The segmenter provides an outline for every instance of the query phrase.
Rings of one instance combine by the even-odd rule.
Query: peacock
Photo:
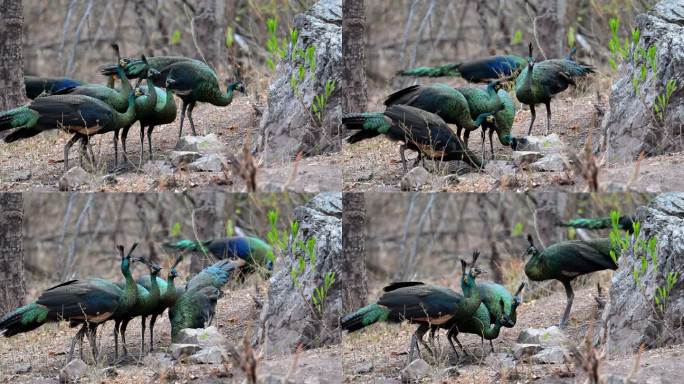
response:
[[[428,285],[421,282],[397,282],[383,288],[384,293],[376,303],[371,304],[341,318],[341,328],[349,332],[354,332],[377,322],[399,323],[405,321],[419,325],[412,337],[409,358],[412,362],[414,347],[420,352],[417,346],[419,342],[429,351],[431,350],[422,338],[430,328],[438,327],[451,321],[456,318],[467,318],[472,316],[480,306],[481,302],[479,292],[475,289],[467,291],[471,296],[464,296],[448,288],[434,285]],[[471,265],[470,283],[475,286],[474,280],[481,271]],[[462,266],[465,271],[465,263],[462,259]]]
[[[147,63],[137,58],[120,58],[116,64],[109,64],[101,67],[99,72],[103,75],[109,77],[118,76],[116,66],[121,65],[124,69],[126,76],[131,79],[141,79],[142,75],[147,68],[151,68],[156,70],[163,74],[161,78],[155,80],[155,86],[160,87],[165,87],[166,82],[166,78],[172,65],[181,62],[192,62],[198,64],[203,64],[201,61],[187,57],[179,56],[155,56],[147,58]]]
[[[562,59],[556,59],[546,60],[536,63],[533,57],[533,50],[532,43],[529,43],[529,50],[528,65],[518,76],[515,83],[516,97],[521,103],[529,105],[532,117],[528,131],[528,137],[531,133],[536,116],[535,105],[540,104],[545,104],[547,113],[547,122],[546,135],[550,133],[551,115],[551,100],[557,94],[566,90],[571,85],[576,85],[575,79],[584,77],[595,72],[591,66],[570,60]]]
[[[65,171],[69,169],[68,156],[71,146],[80,139],[83,148],[91,136],[115,131],[131,123],[135,118],[135,95],[132,91],[128,97],[128,107],[124,113],[119,113],[106,103],[91,97],[82,95],[56,95],[37,98],[27,105],[0,113],[0,131],[15,129],[3,140],[8,143],[35,136],[46,130],[60,129],[73,134],[72,138],[64,145],[64,155]]]
[[[27,99],[28,98],[32,100],[42,95],[47,95],[64,90],[65,89],[80,86],[84,84],[83,82],[65,77],[48,77],[28,76],[28,75],[24,77],[24,81]]]
[[[172,342],[176,340],[181,330],[187,328],[202,328],[211,323],[214,316],[216,303],[221,294],[221,289],[230,279],[239,267],[233,260],[221,260],[204,269],[188,281],[182,293],[178,297],[174,304],[169,309],[169,318],[171,325]]]
[[[347,129],[359,131],[346,139],[351,144],[383,134],[393,141],[401,141],[400,151],[404,172],[408,172],[404,150],[409,149],[419,153],[413,165],[415,166],[425,157],[429,159],[444,161],[462,160],[477,168],[481,168],[482,164],[478,158],[464,146],[461,140],[448,126],[442,118],[434,114],[418,108],[406,105],[391,105],[383,112],[357,113],[343,115],[342,123]]]
[[[494,132],[496,132],[500,143],[507,147],[512,145],[513,140],[511,133],[516,111],[515,103],[507,91],[501,88],[497,93],[503,105],[503,109],[502,109],[494,115],[495,125],[486,120],[483,124],[483,128],[487,130],[489,136],[490,148],[492,155],[491,159],[494,159],[494,150],[492,137]],[[483,158],[484,156],[484,149],[483,151]]]
[[[157,317],[162,314],[168,308],[173,305],[183,292],[183,289],[178,289],[175,285],[175,280],[178,276],[178,273],[176,269],[177,265],[182,261],[182,256],[179,256],[171,267],[165,281],[156,276],[156,282],[159,287],[160,293],[160,298],[154,311],[152,312],[149,324],[150,342],[150,353],[154,348],[154,327]],[[152,275],[146,275],[135,281],[149,291],[152,291]]]
[[[529,258],[525,266],[525,273],[530,280],[541,281],[554,279],[560,281],[564,286],[567,297],[567,304],[560,325],[561,329],[566,326],[574,297],[571,281],[581,275],[607,269],[616,270],[618,266],[611,256],[612,250],[616,258],[620,256],[620,249],[612,247],[610,239],[606,238],[585,241],[581,240],[565,241],[551,245],[541,252],[534,246],[532,236],[528,235],[529,246],[526,252]]]
[[[221,91],[216,73],[210,67],[203,63],[194,61],[180,61],[168,67],[165,87],[170,90],[180,98],[182,102],[179,131],[179,140],[182,135],[182,130],[186,109],[193,135],[197,135],[193,119],[192,118],[192,112],[195,107],[197,102],[207,102],[213,105],[220,106],[227,106],[232,103],[235,91],[245,93],[245,87],[241,81],[233,82],[226,81],[226,85],[227,89],[225,93]]]
[[[520,295],[526,283],[521,283],[513,296],[503,285],[487,281],[476,284],[483,302],[489,311],[491,316],[490,320],[493,323],[498,316],[505,315],[506,320],[501,325],[508,328],[514,327],[517,321],[517,308],[523,302]],[[499,313],[498,300],[503,300],[504,308],[503,313]]]
[[[461,77],[469,82],[488,82],[495,79],[514,76],[518,74],[527,64],[526,58],[515,55],[497,55],[469,61],[458,62],[435,67],[420,67],[404,70],[398,72],[398,76],[423,77]]]
[[[134,318],[140,316],[141,318],[141,355],[145,354],[144,342],[145,338],[146,318],[156,312],[160,301],[160,289],[157,281],[157,277],[162,268],[158,265],[150,262],[145,262],[149,269],[150,285],[150,289],[146,289],[142,285],[138,283],[138,295],[134,306],[127,311],[124,315],[117,319],[120,321],[119,330],[123,344],[124,354],[127,355],[125,336],[128,323]]]
[[[196,252],[209,252],[218,259],[225,259],[242,260],[246,264],[237,263],[237,265],[243,267],[244,272],[250,272],[256,268],[265,268],[270,271],[272,268],[272,247],[260,238],[251,236],[235,236],[230,237],[198,241],[187,239],[166,242],[164,245],[169,248],[183,251]]]
[[[465,130],[463,141],[467,150],[469,132],[477,129],[486,121],[494,123],[493,114],[503,108],[496,94],[497,82],[489,84],[486,92],[472,88],[462,88],[458,90],[445,84],[414,85],[398,91],[390,95],[384,102],[385,106],[402,104],[418,108],[436,114],[449,124],[455,124],[457,128],[457,134],[460,139],[462,130]],[[479,108],[479,114],[470,105],[474,108]],[[464,92],[468,93],[468,98]]]
[[[612,221],[611,217],[603,217],[601,218],[578,218],[563,222],[558,225],[565,227],[581,228],[593,230],[602,229],[612,229]],[[633,230],[633,225],[635,221],[635,216],[620,216],[618,219],[618,228],[631,233]]]
[[[93,278],[82,280],[71,280],[52,287],[43,292],[35,302],[18,308],[0,318],[0,335],[7,337],[31,331],[49,322],[57,322],[63,320],[69,320],[72,326],[83,325],[72,340],[67,362],[72,360],[76,340],[81,340],[87,331],[94,358],[98,355],[95,339],[95,332],[97,325],[101,324],[114,317],[127,312],[134,306],[137,295],[137,286],[131,274],[130,268],[132,261],[139,261],[139,258],[131,258],[131,254],[135,248],[135,243],[125,256],[123,247],[118,246],[121,257],[120,269],[126,280],[123,287],[103,279]]]
[[[504,110],[505,105],[499,96],[498,92],[501,88],[499,80],[494,80],[489,83],[485,89],[469,87],[464,87],[456,88],[456,91],[460,92],[466,99],[472,117],[480,116],[484,114],[491,114],[495,118],[486,120],[482,122],[481,139],[481,149],[483,162],[485,157],[485,131],[493,126],[493,130],[496,130],[496,114]],[[466,128],[463,136],[463,140],[466,146],[468,146],[470,132],[472,129]],[[462,126],[458,126],[457,135],[461,137]],[[490,130],[490,145],[493,146],[491,139],[492,130]]]
[[[143,161],[144,151],[144,127],[147,127],[147,135],[149,150],[149,159],[153,160],[152,141],[152,131],[158,125],[162,125],[171,123],[176,120],[177,108],[174,96],[170,90],[157,87],[138,87],[142,96],[136,98],[136,116],[140,123],[140,165]],[[157,100],[153,110],[142,108],[142,105],[146,105],[154,98]],[[126,141],[128,129],[124,128],[121,139],[125,151]],[[140,108],[137,104],[140,103]]]

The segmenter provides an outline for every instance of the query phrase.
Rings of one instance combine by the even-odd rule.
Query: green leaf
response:
[[[179,43],[181,38],[181,31],[179,30],[175,30],[172,34],[170,43],[171,45],[175,45]]]
[[[181,228],[181,223],[179,222],[177,222],[172,226],[170,236],[172,237],[176,237],[180,234]]]
[[[575,45],[575,28],[571,26],[568,28],[567,35],[568,47],[573,48]]]
[[[234,226],[232,219],[228,219],[225,226],[226,234],[227,237],[231,237],[234,236],[235,233]]]
[[[225,43],[228,48],[232,47],[234,43],[234,33],[232,27],[228,26],[226,29],[225,36]]]
[[[511,235],[514,237],[517,237],[522,235],[524,231],[524,224],[521,222],[517,222],[514,227]]]
[[[516,45],[521,43],[522,41],[522,32],[519,30],[515,31],[515,32],[511,42],[511,45]]]

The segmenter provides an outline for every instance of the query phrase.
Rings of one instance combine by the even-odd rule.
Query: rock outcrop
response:
[[[652,45],[657,46],[657,73],[648,75],[645,81],[639,85],[639,96],[635,96],[631,80],[640,68],[642,61],[635,62],[627,61],[619,66],[619,79],[612,85],[609,110],[602,123],[601,150],[605,151],[609,162],[631,161],[637,158],[642,151],[649,155],[655,155],[682,150],[682,129],[684,125],[684,3],[680,0],[662,0],[647,13],[636,17],[636,26],[641,32],[640,44],[647,49]],[[653,107],[657,96],[664,93],[667,80],[676,80],[678,85],[670,100],[664,122],[658,122],[654,116]]]
[[[308,69],[305,79],[297,84],[298,96],[293,90],[291,79],[298,76],[300,66],[306,66],[303,58],[294,58],[291,52],[278,64],[274,80],[269,88],[267,105],[260,123],[258,143],[258,151],[263,153],[267,162],[292,160],[300,151],[304,156],[340,151],[339,127],[341,119],[341,92],[334,91],[331,96],[323,113],[323,122],[317,123],[311,111],[311,106],[315,97],[323,92],[326,82],[335,80],[338,89],[341,83],[342,65],[342,47],[341,36],[342,14],[342,0],[320,0],[308,11],[295,17],[294,26],[299,32],[298,47],[305,50],[311,46],[315,47],[316,64],[314,74]]]
[[[651,347],[680,343],[684,341],[684,329],[681,322],[684,317],[684,194],[680,193],[659,194],[648,206],[640,208],[637,212],[637,219],[641,224],[641,236],[646,239],[653,237],[657,238],[657,257],[655,265],[649,257],[647,271],[639,275],[640,284],[638,287],[633,274],[634,268],[641,269],[641,257],[637,258],[625,251],[619,261],[619,268],[613,277],[607,305],[603,313],[603,322],[607,328],[607,350],[612,353],[628,353],[635,350],[642,344]],[[656,290],[660,287],[665,287],[668,273],[677,273],[678,277],[670,293],[664,312],[660,313],[655,302]]]
[[[296,350],[300,345],[307,348],[337,343],[341,340],[338,322],[344,311],[342,307],[342,282],[336,281],[329,290],[323,306],[323,312],[320,316],[313,306],[311,299],[314,289],[322,285],[326,272],[335,272],[338,277],[343,257],[341,234],[342,201],[340,193],[323,193],[316,195],[308,204],[295,208],[294,217],[299,223],[300,238],[307,239],[312,237],[316,239],[316,257],[313,267],[307,260],[305,271],[297,279],[300,284],[296,285],[290,273],[293,261],[286,256],[287,260],[278,259],[276,267],[277,272],[269,281],[268,297],[260,317],[261,327],[259,339],[263,341],[266,354],[290,353]]]

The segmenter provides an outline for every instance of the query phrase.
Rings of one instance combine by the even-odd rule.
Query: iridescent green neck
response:
[[[121,81],[122,85],[121,84],[120,95],[126,99],[131,92],[132,90],[132,87],[126,75],[124,70],[119,66],[117,66],[117,73]]]
[[[461,287],[465,298],[466,306],[466,313],[474,313],[479,307],[481,303],[481,299],[479,291],[475,283],[475,277],[469,273],[462,278]]]
[[[124,307],[128,308],[132,307],[135,303],[137,299],[138,293],[137,284],[133,278],[130,269],[130,260],[126,259],[122,259],[121,271],[125,279],[125,293],[122,299],[122,303]]]
[[[212,104],[219,106],[226,106],[232,103],[235,91],[235,84],[229,84],[226,93],[217,92],[217,93]]]
[[[483,327],[483,331],[482,336],[486,339],[490,340],[495,339],[497,338],[500,332],[501,326],[502,328],[501,322],[499,317],[497,317],[493,326],[489,326],[488,324]]]

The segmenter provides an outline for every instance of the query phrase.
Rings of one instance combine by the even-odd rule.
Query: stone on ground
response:
[[[200,158],[187,165],[187,170],[195,172],[220,172],[223,168],[223,164],[222,160],[220,156],[215,154],[209,154],[203,156]]]
[[[74,359],[61,369],[59,375],[60,382],[65,383],[75,382],[79,380],[86,372],[88,367],[83,360],[79,359]]]
[[[173,365],[173,361],[166,353],[160,352],[152,352],[154,353],[149,353],[144,357],[142,361],[145,366],[149,367],[156,372],[160,372],[164,371],[169,368]]]
[[[403,369],[401,370],[401,374],[402,382],[407,383],[415,383],[419,382],[428,377],[432,375],[432,369],[426,361],[422,359],[416,359]]]
[[[539,152],[543,154],[551,154],[563,152],[564,146],[558,134],[553,133],[546,136],[530,136],[518,138],[514,138],[511,146],[514,151],[522,151]]]
[[[72,191],[77,189],[81,186],[88,183],[90,180],[90,175],[82,168],[77,166],[70,169],[61,176],[58,183],[59,189],[61,191]]]
[[[169,350],[173,359],[178,360],[191,355],[201,350],[202,348],[200,345],[192,343],[174,343],[170,345]]]
[[[560,328],[556,326],[552,326],[545,329],[528,328],[523,330],[519,335],[517,339],[517,343],[524,344],[537,344],[547,346],[559,346],[565,344],[566,337]]]
[[[566,161],[561,154],[550,154],[533,163],[529,164],[528,168],[533,171],[544,172],[562,172],[567,170]]]
[[[178,168],[191,163],[198,159],[202,156],[199,152],[183,151],[170,151],[169,156],[170,160],[174,167]]]
[[[196,152],[204,155],[207,154],[220,154],[226,152],[226,146],[220,141],[215,133],[211,133],[205,136],[182,136],[175,148],[176,151],[191,152]]]
[[[425,168],[419,167],[415,167],[408,172],[402,177],[400,185],[402,191],[416,191],[429,182],[430,174]]]
[[[183,344],[194,344],[202,347],[221,346],[225,345],[227,341],[223,335],[218,330],[215,326],[209,326],[211,327],[194,329],[188,328],[181,330],[177,338],[177,342]]]
[[[212,346],[203,349],[188,357],[186,362],[193,364],[219,364],[224,361],[225,351],[223,348],[216,346]]]
[[[544,156],[540,152],[520,151],[513,151],[512,156],[513,162],[517,168],[524,168],[528,165],[537,161]]]

